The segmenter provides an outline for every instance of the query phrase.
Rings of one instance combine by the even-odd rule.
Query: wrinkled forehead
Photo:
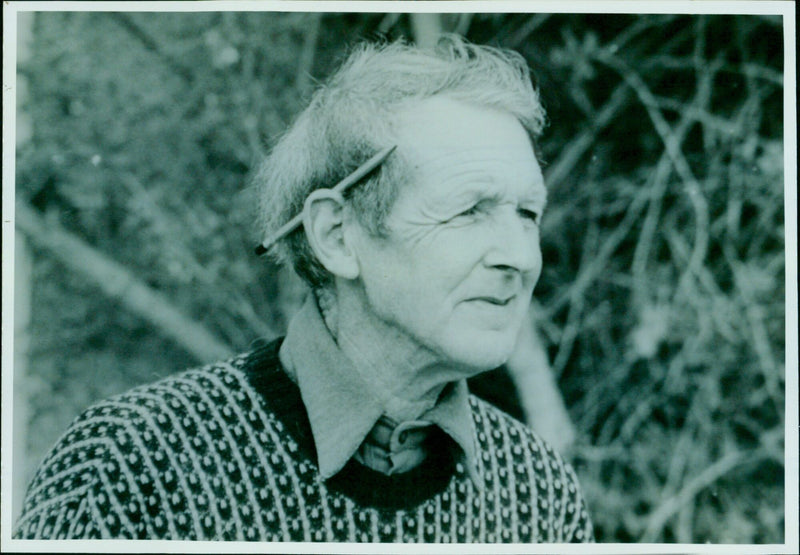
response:
[[[515,143],[524,143],[532,150],[531,140],[527,132],[517,118],[509,112],[488,106],[484,106],[442,96],[436,96],[405,105],[395,115],[393,125],[400,148],[404,150],[425,152],[433,149],[452,148],[461,148],[465,149],[488,148],[506,149]]]
[[[398,112],[393,125],[397,136],[398,154],[403,157],[410,171],[416,174],[424,173],[428,178],[457,179],[462,176],[465,180],[520,177],[533,187],[544,187],[541,172],[529,134],[515,116],[506,111],[443,97],[433,97],[409,106]]]

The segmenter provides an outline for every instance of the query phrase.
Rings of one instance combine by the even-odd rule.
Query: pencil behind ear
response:
[[[359,275],[359,267],[355,256],[346,239],[343,228],[345,207],[345,200],[339,192],[329,189],[319,189],[312,192],[305,201],[303,212],[303,224],[307,239],[318,261],[333,275],[346,279],[356,279]]]

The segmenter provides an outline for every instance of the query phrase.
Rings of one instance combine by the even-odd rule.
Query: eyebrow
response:
[[[505,196],[500,192],[493,191],[488,193],[484,191],[479,187],[471,187],[475,182],[469,184],[445,198],[455,203],[463,203],[477,201],[485,201],[498,203],[503,202]],[[547,205],[547,190],[544,186],[540,187],[533,183],[529,191],[519,198],[520,205],[536,204],[540,205],[539,208],[543,211]]]
[[[350,188],[356,185],[367,175],[381,165],[396,148],[398,145],[393,145],[378,152],[331,188],[332,191],[343,193]],[[302,209],[300,213],[296,215],[274,233],[268,237],[260,244],[255,247],[255,254],[260,256],[266,253],[270,247],[296,229],[302,223],[303,213]]]

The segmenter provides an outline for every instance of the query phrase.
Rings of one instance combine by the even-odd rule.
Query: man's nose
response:
[[[485,258],[485,263],[489,266],[505,270],[514,270],[524,274],[538,270],[541,263],[538,226],[526,220],[514,210],[512,214],[506,213],[495,221],[489,237],[490,241],[489,249]]]

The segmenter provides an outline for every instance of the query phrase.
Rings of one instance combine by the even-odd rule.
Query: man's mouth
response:
[[[507,306],[514,298],[513,294],[512,296],[508,297],[482,296],[473,298],[468,300],[475,301],[480,301],[485,302],[492,305],[499,306]]]

